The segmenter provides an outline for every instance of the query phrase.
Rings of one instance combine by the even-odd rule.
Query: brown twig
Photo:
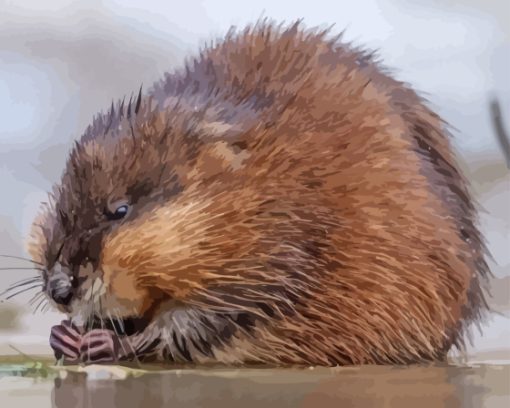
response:
[[[510,170],[510,140],[504,128],[500,105],[498,100],[495,98],[493,98],[490,104],[490,108],[492,121],[494,129],[497,139],[506,161],[507,166]]]

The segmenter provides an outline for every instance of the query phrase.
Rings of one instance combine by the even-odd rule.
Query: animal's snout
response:
[[[72,282],[70,277],[63,273],[59,273],[52,277],[49,282],[49,294],[54,301],[58,304],[64,305],[68,305],[71,301],[73,296],[73,287]]]

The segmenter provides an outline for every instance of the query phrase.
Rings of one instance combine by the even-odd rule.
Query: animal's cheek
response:
[[[138,229],[136,223],[128,225],[122,225],[113,233],[105,235],[102,244],[101,255],[101,259],[99,267],[103,274],[102,278],[106,288],[105,307],[117,310],[122,310],[122,314],[140,315],[150,307],[150,297],[147,289],[140,285],[139,273],[140,265],[139,255],[145,251],[143,235]]]
[[[142,315],[150,306],[150,297],[147,290],[138,286],[134,271],[110,265],[103,264],[101,268],[103,272],[103,281],[106,288],[106,295],[103,302],[103,306],[107,310],[114,312],[119,313],[123,316]]]

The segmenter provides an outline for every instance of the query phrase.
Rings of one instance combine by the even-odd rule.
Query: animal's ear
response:
[[[197,161],[196,171],[207,178],[222,173],[233,173],[245,167],[247,159],[251,156],[244,141],[233,140],[235,141],[220,140],[216,141],[212,141],[206,145],[204,147]]]
[[[213,140],[224,139],[228,140],[232,142],[236,142],[242,140],[244,135],[247,130],[247,125],[243,126],[235,124],[225,121],[206,121],[201,125],[201,129],[207,136],[209,140]]]
[[[246,161],[250,156],[250,151],[249,144],[250,136],[260,124],[260,118],[250,107],[244,106],[225,105],[217,106],[206,108],[203,113],[203,118],[199,126],[201,135],[205,145],[201,159],[202,165],[206,167],[204,174],[213,174],[227,171],[234,172],[244,167]]]
[[[219,99],[212,101],[201,96],[188,95],[184,97],[166,97],[164,104],[171,109],[180,110],[187,115],[192,112],[192,117],[188,119],[188,123],[200,138],[203,143],[196,167],[191,173],[185,175],[192,178],[198,173],[206,177],[213,176],[219,173],[235,172],[243,168],[250,155],[250,135],[264,124],[262,111],[254,109],[254,102],[250,100],[243,103],[235,103],[231,101]]]

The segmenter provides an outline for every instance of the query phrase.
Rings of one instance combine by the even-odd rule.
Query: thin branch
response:
[[[510,140],[506,132],[503,124],[503,120],[500,106],[499,101],[495,98],[493,98],[490,104],[491,117],[495,133],[500,147],[502,151],[506,161],[507,166],[510,170]]]

